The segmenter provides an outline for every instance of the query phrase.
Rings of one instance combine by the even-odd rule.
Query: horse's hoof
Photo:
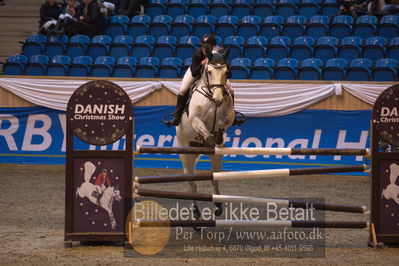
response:
[[[223,210],[222,203],[215,203],[215,207],[216,207],[214,212],[215,216],[220,216],[223,212]]]
[[[210,145],[214,145],[215,143],[215,137],[212,135],[209,136],[205,139],[205,143]]]
[[[201,217],[201,213],[197,205],[193,205],[192,209],[194,218],[197,219],[199,219]]]

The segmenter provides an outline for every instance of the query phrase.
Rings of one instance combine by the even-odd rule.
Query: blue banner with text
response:
[[[225,147],[278,147],[301,148],[366,148],[370,147],[369,134],[371,111],[304,110],[294,114],[277,117],[268,117],[260,118],[250,117],[242,127],[232,127],[225,134]],[[65,148],[66,117],[65,112],[58,111],[42,107],[28,107],[26,108],[0,108],[0,163],[33,164],[65,164]],[[318,167],[363,164],[364,158],[360,156],[310,156],[294,155],[290,156],[256,155],[225,155],[223,162],[223,170],[250,170],[278,168]],[[155,106],[150,107],[135,107],[133,111],[135,122],[135,145],[166,146],[172,146],[175,142],[175,129],[166,127],[160,120],[165,114],[173,112],[174,106]],[[149,154],[136,156],[135,161],[135,167],[156,168],[182,168],[178,155]],[[106,146],[93,146],[82,142],[76,139],[74,148],[80,150],[115,150],[124,149],[125,142],[123,138],[114,143]],[[205,156],[201,156],[197,165],[197,169],[210,169],[209,159]]]

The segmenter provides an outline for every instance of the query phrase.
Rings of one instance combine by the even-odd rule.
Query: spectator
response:
[[[367,9],[367,2],[364,0],[340,0],[339,2],[338,0],[339,8],[339,15],[349,15],[355,17],[353,18],[357,18],[357,17],[365,14]]]
[[[105,19],[101,12],[100,6],[96,0],[83,0],[84,6],[83,12],[83,16],[79,17],[78,21],[71,24],[67,26],[66,31],[69,36],[71,36],[79,34],[83,34],[92,37],[96,35],[103,34],[105,30]]]
[[[54,29],[57,23],[57,20],[62,10],[61,6],[58,4],[56,0],[46,0],[46,2],[45,3],[41,5],[40,12],[39,31],[44,34],[48,35],[50,31],[50,30]]]
[[[115,4],[111,2],[107,1],[98,1],[98,2],[100,6],[100,10],[103,15],[103,16],[107,17],[109,13],[115,11]]]
[[[124,15],[131,17],[132,17],[140,13],[141,9],[141,6],[143,6],[146,4],[146,0],[122,0],[120,1],[119,10],[119,14]]]
[[[385,4],[386,3],[381,9],[381,14],[384,15],[394,15],[398,13],[399,13],[399,0],[385,0]]]
[[[63,34],[64,32],[64,28],[66,28],[68,24],[75,22],[77,22],[82,13],[82,6],[80,1],[76,0],[68,0],[63,10],[62,14],[60,14],[57,23],[54,33],[59,34]]]

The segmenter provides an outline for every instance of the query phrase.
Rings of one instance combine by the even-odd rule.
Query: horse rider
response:
[[[206,57],[206,53],[207,47],[211,52],[216,45],[216,38],[212,35],[205,34],[201,39],[201,47],[196,50],[193,54],[192,59],[192,64],[187,70],[182,80],[177,99],[176,109],[174,113],[170,115],[174,117],[168,121],[163,122],[169,127],[174,126],[178,126],[185,108],[188,98],[186,94],[193,85],[196,80],[200,79],[203,67],[208,62],[208,58]],[[234,103],[234,93],[231,84],[227,79],[226,86],[230,92],[233,98]],[[233,125],[242,125],[243,121],[235,119]]]
[[[96,189],[98,194],[97,200],[98,204],[101,197],[106,189],[108,187],[111,186],[111,183],[109,178],[107,174],[107,170],[106,169],[102,169],[101,173],[98,176],[95,182]],[[107,186],[106,188],[105,184],[107,184]]]

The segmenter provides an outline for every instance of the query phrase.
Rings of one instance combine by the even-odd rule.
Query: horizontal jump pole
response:
[[[175,182],[194,181],[215,180],[249,179],[254,178],[259,178],[280,177],[300,175],[309,175],[316,174],[335,173],[358,172],[363,172],[367,170],[367,165],[360,165],[356,166],[335,167],[315,168],[307,168],[291,169],[289,168],[279,169],[261,170],[245,171],[223,172],[190,174],[176,175],[150,176],[146,176],[140,177],[136,176],[134,182],[137,184],[160,183]]]
[[[312,207],[317,210],[330,211],[340,212],[361,213],[366,213],[368,210],[366,206],[356,206],[324,203],[279,199],[262,198],[242,196],[221,195],[215,194],[185,193],[187,192],[158,191],[158,190],[136,189],[134,196],[145,196],[161,198],[181,199],[186,200],[195,200],[221,203],[226,202],[240,202],[258,204],[265,204],[274,203],[281,207],[307,208]]]
[[[369,155],[369,149],[306,149],[284,148],[229,148],[207,147],[142,147],[138,146],[136,150],[137,154],[151,153],[170,154],[196,154],[219,155],[360,155],[364,156]]]
[[[286,220],[288,221],[280,220],[193,220],[179,221],[173,220],[169,221],[151,220],[135,220],[135,225],[139,227],[278,227],[301,228],[312,228],[316,227],[323,228],[363,229],[368,228],[369,224],[368,222],[360,221],[294,221]]]

